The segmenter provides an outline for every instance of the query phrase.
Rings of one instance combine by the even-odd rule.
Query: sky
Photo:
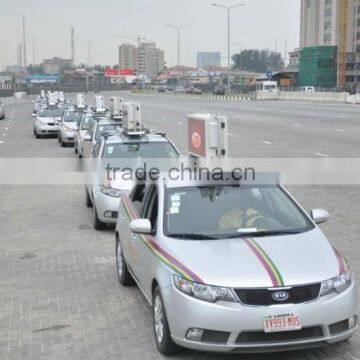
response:
[[[227,18],[225,10],[211,5],[214,0],[58,0],[0,0],[0,69],[17,62],[17,43],[22,41],[22,15],[26,16],[28,64],[33,62],[33,47],[35,51],[35,63],[40,63],[42,59],[57,56],[69,58],[71,53],[70,38],[71,25],[75,27],[76,63],[88,63],[90,52],[90,63],[112,65],[118,63],[118,46],[122,43],[137,43],[136,39],[139,34],[148,40],[156,41],[158,47],[165,51],[165,60],[169,66],[177,64],[177,39],[176,30],[165,27],[166,24],[179,25],[191,24],[188,28],[182,30],[181,41],[181,63],[190,66],[196,65],[196,51],[220,51],[224,66],[227,61]],[[289,51],[299,46],[300,17],[300,0],[216,0],[217,3],[229,6],[241,3],[246,5],[231,11],[231,30],[232,54],[242,49],[265,49],[274,50],[277,44],[277,51],[285,52],[285,41]]]

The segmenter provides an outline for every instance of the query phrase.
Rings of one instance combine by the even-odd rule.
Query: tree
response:
[[[240,53],[232,55],[232,59],[234,64],[233,67],[234,70],[239,70],[259,72],[261,73],[266,72],[267,69],[277,69],[281,68],[284,64],[280,53],[267,50],[245,50]]]

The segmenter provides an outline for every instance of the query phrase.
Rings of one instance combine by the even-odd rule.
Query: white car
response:
[[[62,116],[64,111],[65,110],[60,108],[54,107],[50,107],[39,110],[34,122],[34,137],[38,138],[49,135],[57,135],[59,131],[61,123]]]
[[[91,140],[91,136],[89,134],[89,130],[91,126],[92,126],[94,121],[92,113],[86,113],[83,117],[80,123],[79,128],[75,136],[74,142],[75,152],[79,156],[77,157],[82,158],[84,153],[83,144],[85,141],[89,141]]]

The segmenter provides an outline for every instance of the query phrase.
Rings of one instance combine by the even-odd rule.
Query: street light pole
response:
[[[227,89],[227,93],[230,94],[231,93],[230,74],[231,68],[230,70],[231,64],[231,50],[230,46],[231,42],[230,43],[231,38],[230,34],[231,32],[230,30],[231,10],[245,5],[244,3],[239,4],[228,7],[229,6],[221,5],[216,3],[212,3],[212,6],[219,7],[224,9],[227,11],[228,29],[228,64]]]
[[[179,26],[171,25],[167,24],[166,27],[172,28],[177,30],[177,43],[178,41],[177,48],[177,65],[180,66],[181,60],[181,48],[180,39],[181,31],[182,29],[190,26],[190,24]]]

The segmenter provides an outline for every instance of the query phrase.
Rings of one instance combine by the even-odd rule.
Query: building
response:
[[[300,48],[297,48],[290,52],[289,53],[289,67],[293,68],[297,68],[299,67],[300,57]]]
[[[211,67],[220,67],[221,65],[221,56],[220,52],[198,52],[197,55],[197,68],[200,69],[205,69]]]
[[[57,57],[55,57],[51,59],[44,59],[42,65],[45,74],[51,75],[55,75],[60,74],[61,71],[72,67],[72,61],[69,59],[64,59]]]
[[[164,70],[165,61],[164,60],[164,52],[156,47],[156,44],[153,42],[146,43],[142,43],[136,50],[136,69],[138,73],[146,75],[150,77],[153,77],[160,73]]]
[[[323,88],[334,88],[337,83],[337,66],[336,62],[337,56],[337,46],[314,46],[312,47],[306,47],[301,50],[299,69],[299,73],[298,84],[301,86],[313,86]]]
[[[136,65],[136,47],[133,45],[127,44],[123,44],[119,46],[119,65],[120,69],[135,69]]]
[[[131,69],[136,70],[140,74],[146,75],[150,77],[153,77],[164,70],[165,61],[164,60],[164,52],[156,47],[156,42],[149,42],[147,43],[142,43],[137,47],[133,46],[135,45],[124,44],[119,47],[119,65],[120,69]]]
[[[316,46],[338,46],[338,65],[339,69],[343,69],[346,61],[346,82],[348,85],[360,80],[356,75],[357,70],[360,75],[360,0],[301,0],[301,20],[300,43],[301,48]]]

